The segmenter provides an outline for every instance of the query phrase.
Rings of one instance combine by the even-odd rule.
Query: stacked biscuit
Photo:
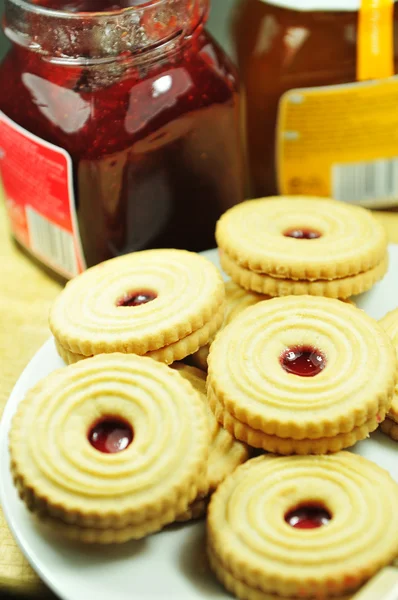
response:
[[[40,520],[65,537],[89,543],[117,543],[140,538],[160,529],[186,511],[198,495],[207,492],[207,468],[209,433],[203,402],[193,387],[169,367],[151,359],[130,354],[113,353],[94,357],[54,372],[34,387],[19,406],[10,435],[11,469],[21,498]],[[108,424],[113,427],[113,436],[119,433],[120,448],[111,448],[112,438],[99,445]],[[120,435],[123,429],[131,433]]]
[[[305,294],[344,298],[361,293],[371,288],[385,273],[388,266],[387,241],[385,231],[368,210],[332,200],[316,198],[287,197],[255,200],[246,202],[227,211],[217,223],[216,237],[220,252],[221,265],[233,281],[245,289],[272,296],[298,295]]]
[[[281,454],[321,454],[346,448],[367,437],[384,419],[391,405],[396,381],[396,357],[393,345],[381,326],[364,312],[351,305],[334,299],[311,296],[287,296],[260,303],[247,309],[220,333],[210,347],[208,362],[208,399],[218,421],[237,438],[254,447]]]
[[[54,336],[58,352],[67,364],[101,353],[123,352],[147,356],[168,364],[192,354],[211,339],[219,328],[223,320],[225,294],[223,281],[220,273],[209,261],[197,254],[181,250],[166,249],[138,252],[110,260],[93,267],[69,282],[54,304],[50,316],[50,328]]]
[[[295,457],[260,456],[240,467],[221,484],[211,501],[207,527],[209,560],[214,573],[230,592],[245,600],[316,599],[350,600],[359,587],[375,574],[382,566],[390,564],[398,552],[398,515],[395,507],[398,500],[398,485],[387,472],[368,460],[347,452],[341,452],[334,455]]]

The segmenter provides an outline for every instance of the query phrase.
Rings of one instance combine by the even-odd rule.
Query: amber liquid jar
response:
[[[277,181],[276,148],[276,126],[281,97],[289,90],[350,83],[355,82],[357,73],[358,10],[360,4],[359,0],[238,0],[231,24],[235,50],[245,96],[245,109],[244,122],[250,178],[251,194],[256,197],[280,193]],[[397,38],[398,32],[398,12],[396,4],[394,12],[395,36],[395,64],[397,68],[398,50]],[[312,193],[309,185],[304,192]]]
[[[213,247],[215,222],[226,209],[243,200],[243,174],[239,122],[239,86],[235,67],[205,29],[209,6],[208,0],[96,0],[5,0],[4,30],[13,45],[0,68],[0,87],[8,92],[0,95],[0,166],[13,236],[34,256],[63,276],[70,277],[87,267],[121,254],[155,247],[173,247],[199,251]],[[56,180],[51,165],[59,171]]]

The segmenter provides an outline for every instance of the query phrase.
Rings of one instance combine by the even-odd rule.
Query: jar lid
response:
[[[122,63],[129,56],[144,58],[144,53],[164,55],[166,49],[171,50],[177,48],[183,38],[191,35],[193,30],[208,13],[208,0],[130,0],[130,6],[107,11],[82,13],[49,8],[35,0],[6,0],[4,14],[4,32],[11,41],[48,57],[48,60],[64,63],[73,60],[75,65],[101,64],[118,60]]]
[[[262,0],[263,2],[283,8],[287,8],[298,11],[355,11],[359,10],[361,4],[361,0]]]

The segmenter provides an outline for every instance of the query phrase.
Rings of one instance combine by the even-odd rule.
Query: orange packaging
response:
[[[340,200],[377,208],[398,206],[398,83],[393,35],[398,19],[398,14],[393,0],[334,0],[244,0],[238,7],[234,23],[239,61],[246,93],[246,128],[252,188],[252,195],[291,194],[308,194],[332,196]]]

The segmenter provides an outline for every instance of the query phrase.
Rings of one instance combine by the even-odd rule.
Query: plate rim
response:
[[[20,387],[24,388],[25,380],[30,381],[29,373],[32,369],[32,365],[41,362],[41,354],[45,355],[51,347],[56,351],[53,338],[49,337],[42,345],[27,364],[18,378],[5,405],[1,418],[0,425],[0,464],[6,459],[8,469],[10,472],[9,461],[10,458],[7,439],[12,419],[20,403],[23,399],[22,395],[19,401],[13,399],[18,396]],[[58,587],[56,582],[42,569],[39,561],[32,557],[35,553],[32,549],[28,552],[28,547],[22,543],[22,535],[20,535],[17,522],[10,518],[11,514],[5,508],[7,504],[5,484],[5,479],[0,476],[0,504],[6,523],[9,528],[18,547],[32,568],[42,581],[62,600],[69,600]]]

